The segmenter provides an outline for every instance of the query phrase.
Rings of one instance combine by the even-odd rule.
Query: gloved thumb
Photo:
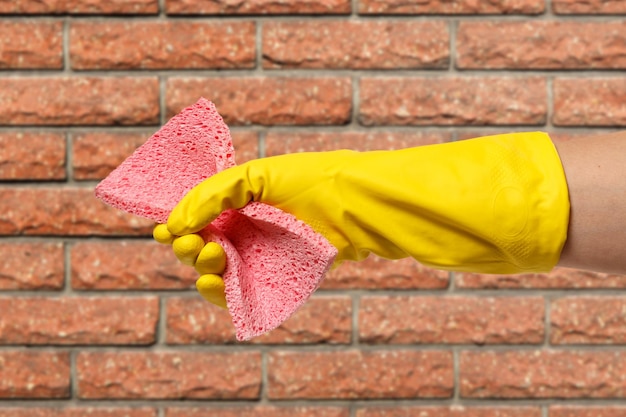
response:
[[[174,235],[180,236],[197,232],[203,229],[216,218],[226,209],[241,209],[260,194],[260,189],[255,189],[250,179],[250,163],[230,168],[216,174],[202,182],[189,191],[170,213],[167,223],[168,230]]]

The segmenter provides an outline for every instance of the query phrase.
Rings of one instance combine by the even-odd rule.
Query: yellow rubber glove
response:
[[[192,189],[173,210],[166,226],[172,235],[183,236],[201,230],[225,209],[242,207],[252,200],[268,203],[294,215],[327,238],[339,251],[337,261],[364,259],[370,252],[389,259],[412,257],[425,265],[439,269],[503,274],[548,271],[557,263],[566,238],[569,215],[568,190],[562,166],[554,146],[547,134],[536,132],[492,136],[470,140],[391,151],[356,152],[348,151],[291,154],[254,160],[218,173]]]
[[[212,303],[225,309],[227,308],[225,296],[225,286],[223,280],[220,275],[223,273],[226,265],[226,255],[222,247],[218,244],[214,242],[204,242],[203,238],[196,234],[190,234],[178,237],[172,235],[164,224],[160,224],[155,227],[153,231],[153,237],[157,242],[165,244],[171,244],[174,252],[178,259],[183,263],[187,265],[194,266],[197,272],[201,274],[199,278],[196,282],[196,288],[203,298]]]

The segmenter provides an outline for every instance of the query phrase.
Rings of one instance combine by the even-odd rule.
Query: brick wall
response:
[[[616,417],[626,415],[626,277],[559,269],[549,274],[498,276],[436,272],[408,260],[392,262],[374,258],[333,271],[313,299],[280,329],[246,344],[236,343],[227,313],[204,303],[194,291],[195,273],[177,262],[168,249],[151,241],[151,223],[110,209],[93,198],[93,186],[171,116],[203,95],[216,103],[233,132],[239,161],[281,153],[346,147],[363,150],[397,148],[450,141],[487,134],[533,129],[550,131],[559,140],[626,127],[626,0],[429,0],[296,0],[292,1],[130,0],[0,0],[0,375],[0,417],[237,417]]]

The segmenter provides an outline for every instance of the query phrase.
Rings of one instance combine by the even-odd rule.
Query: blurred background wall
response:
[[[204,302],[194,291],[195,272],[179,264],[168,248],[151,241],[151,223],[106,207],[92,196],[94,185],[177,112],[203,96],[214,102],[233,131],[238,162],[281,153],[349,148],[360,150],[390,149],[459,140],[488,134],[527,130],[547,130],[556,140],[626,128],[626,1],[576,0],[220,0],[0,0],[0,417],[112,417],[620,417],[626,414],[626,277],[558,268],[550,274],[507,276],[446,273],[425,268],[410,260],[392,262],[374,258],[333,271],[311,301],[280,328],[249,343],[236,343],[228,314]]]

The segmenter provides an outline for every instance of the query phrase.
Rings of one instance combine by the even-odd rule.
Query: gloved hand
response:
[[[292,214],[326,237],[338,250],[337,262],[363,259],[370,253],[392,259],[411,257],[430,267],[448,270],[506,274],[549,270],[557,263],[566,238],[569,215],[569,205],[567,185],[558,154],[548,135],[536,132],[501,135],[470,140],[391,151],[356,152],[348,151],[291,154],[254,160],[218,173],[192,189],[171,212],[167,224],[168,233],[175,236],[174,249],[182,260],[197,266],[207,261],[202,252],[203,242],[199,242],[189,251],[176,242],[202,229],[226,209],[243,207],[250,201],[264,202]],[[213,269],[210,275],[218,277],[220,272]],[[218,253],[213,261],[224,258]]]
[[[224,283],[220,275],[224,272],[226,264],[226,254],[222,247],[218,244],[214,242],[205,242],[202,237],[196,234],[189,234],[177,237],[171,234],[165,224],[158,224],[153,230],[153,236],[156,241],[163,244],[171,244],[174,252],[178,259],[184,264],[194,267],[200,276],[196,283],[196,287],[199,293],[208,301],[220,307],[226,309],[225,288]]]

